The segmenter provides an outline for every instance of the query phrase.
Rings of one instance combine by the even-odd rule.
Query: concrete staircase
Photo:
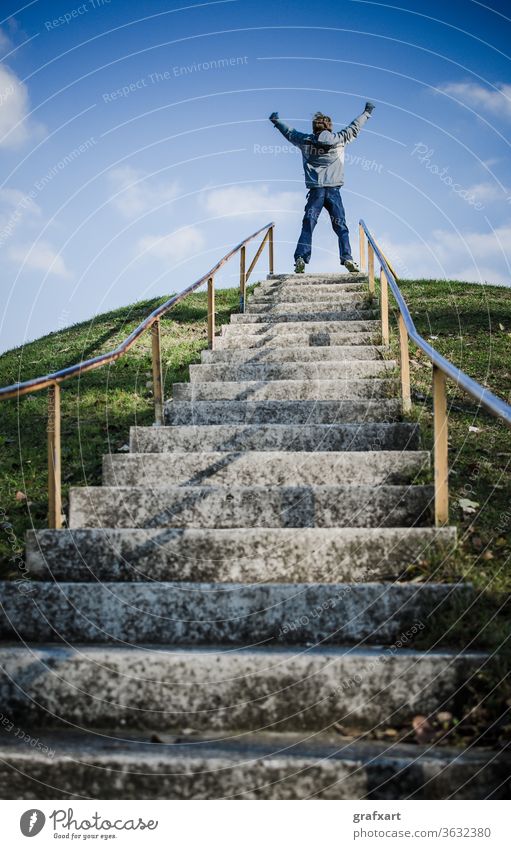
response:
[[[1,798],[272,798],[475,798],[499,795],[504,768],[492,751],[425,747],[376,740],[373,731],[409,725],[414,715],[460,708],[468,682],[488,660],[479,652],[415,651],[412,638],[452,605],[467,603],[471,586],[406,582],[406,569],[413,561],[443,557],[456,543],[455,529],[432,527],[432,486],[413,482],[427,477],[430,461],[416,425],[401,421],[395,362],[384,359],[378,316],[367,299],[367,279],[360,275],[275,275],[258,287],[244,315],[234,315],[200,365],[190,367],[190,384],[177,384],[166,407],[167,427],[132,427],[129,454],[105,456],[102,486],[71,491],[68,530],[30,532],[25,553],[31,582],[2,584],[1,710],[40,746],[3,729],[0,757]]]

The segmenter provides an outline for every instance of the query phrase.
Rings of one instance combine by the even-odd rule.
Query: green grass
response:
[[[451,522],[459,527],[460,546],[457,556],[435,566],[435,578],[467,577],[482,592],[496,594],[511,593],[511,431],[483,410],[468,396],[448,380],[450,491]],[[511,290],[502,288],[449,281],[419,280],[405,281],[399,284],[418,330],[435,348],[455,365],[507,402],[511,402]],[[413,345],[411,356],[411,376],[413,403],[412,418],[420,423],[425,445],[431,449],[433,418],[431,384],[431,364],[424,354]],[[393,335],[391,340],[394,353],[398,356],[395,309],[392,320]],[[431,577],[431,564],[424,563],[424,574]]]
[[[150,334],[145,334],[128,353],[114,364],[96,370],[62,384],[62,463],[63,505],[66,509],[69,486],[100,484],[102,455],[111,451],[116,452],[128,441],[130,424],[149,425],[153,420]],[[47,394],[45,390],[16,400],[0,400],[0,577],[15,577],[18,562],[16,555],[22,556],[26,529],[47,526],[46,424],[47,420]],[[97,316],[93,319],[53,333],[0,356],[0,386],[37,377],[110,350],[118,344],[155,308],[167,298],[155,298]],[[166,398],[173,383],[187,381],[189,364],[200,361],[200,353],[207,345],[207,293],[201,292],[190,295],[161,320],[162,356]],[[237,310],[239,296],[236,288],[216,291],[217,327],[229,321],[231,313]]]
[[[451,743],[476,738],[498,745],[509,738],[511,724],[507,717],[511,703],[511,686],[505,682],[510,659],[508,643],[511,611],[511,432],[483,411],[452,384],[448,385],[449,418],[451,522],[458,526],[460,544],[457,552],[447,559],[425,560],[410,565],[407,577],[415,582],[469,580],[476,590],[476,602],[467,609],[465,603],[444,607],[427,623],[417,647],[442,646],[498,650],[499,659],[464,692],[460,723],[454,715],[444,738]],[[62,386],[62,464],[64,508],[70,486],[101,484],[101,456],[127,444],[131,424],[147,425],[153,423],[150,341],[148,334],[119,362],[68,382]],[[436,280],[399,281],[419,332],[454,364],[507,401],[511,401],[511,290],[502,288]],[[47,526],[46,436],[46,391],[22,399],[0,402],[0,568],[2,577],[15,577],[22,555],[26,529]],[[0,386],[55,370],[115,347],[162,299],[154,299],[116,310],[45,337],[0,356]],[[207,346],[205,293],[191,295],[162,320],[162,355],[167,397],[172,383],[188,380],[188,364],[200,361],[200,351]],[[414,406],[410,417],[420,423],[426,448],[432,446],[431,363],[416,349],[410,356]],[[217,291],[217,324],[225,323],[238,306],[237,290]],[[393,356],[398,354],[395,311],[391,320]],[[464,498],[474,504],[470,514],[459,506]]]
[[[451,647],[467,649],[476,648],[499,654],[461,695],[460,724],[455,718],[444,740],[451,743],[475,739],[486,744],[503,745],[511,738],[511,683],[509,679],[511,664],[510,626],[511,612],[511,431],[483,410],[452,383],[448,381],[450,493],[450,523],[457,525],[459,542],[458,550],[448,558],[425,559],[410,566],[407,576],[414,581],[430,580],[446,582],[461,580],[470,582],[475,590],[475,598],[468,607],[462,599],[445,606],[430,619],[416,644],[417,648]],[[499,287],[438,280],[402,280],[399,284],[418,330],[433,346],[456,366],[507,402],[511,404],[511,290]],[[433,411],[431,385],[432,371],[430,361],[414,345],[411,354],[411,377],[413,408],[409,418],[420,423],[425,447],[433,447]],[[398,357],[397,313],[391,296],[392,351]]]

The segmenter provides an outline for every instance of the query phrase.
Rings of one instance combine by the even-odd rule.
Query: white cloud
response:
[[[210,214],[218,217],[233,216],[241,214],[267,212],[270,216],[283,211],[302,211],[305,200],[303,192],[279,191],[272,191],[268,185],[252,186],[233,186],[206,191],[202,197],[203,204]]]
[[[69,278],[70,274],[61,255],[53,248],[51,244],[45,241],[41,241],[31,245],[20,245],[12,247],[9,253],[10,260],[32,270],[50,274],[63,278]]]
[[[442,277],[461,280],[511,285],[511,274],[507,267],[506,257],[511,255],[511,224],[506,224],[487,232],[468,232],[463,234],[463,238],[455,232],[443,230],[435,230],[424,242],[414,241],[403,243],[397,242],[390,237],[384,237],[378,241],[394,267],[398,276],[414,278],[435,278]]]
[[[0,48],[2,49],[6,49],[10,47],[11,43],[10,39],[6,32],[2,29],[0,27]]]
[[[439,90],[456,98],[466,103],[475,109],[481,108],[493,114],[507,117],[511,117],[511,84],[500,84],[496,89],[486,87],[476,83],[456,83],[452,82],[439,87]]]
[[[484,181],[468,187],[467,193],[474,195],[477,201],[484,203],[494,201],[506,201],[508,197],[508,192],[500,187],[496,182]]]
[[[202,250],[205,244],[204,236],[198,228],[191,226],[164,236],[155,236],[149,235],[139,240],[137,248],[139,253],[148,254],[156,258],[175,263],[188,258],[192,258],[194,254]]]
[[[32,134],[40,135],[42,131],[42,126],[31,121],[29,117],[29,100],[27,87],[17,76],[13,71],[4,64],[0,64],[0,147],[9,148],[15,148],[21,146]]]
[[[143,171],[135,169],[130,166],[123,166],[112,170],[109,174],[109,180],[112,188],[115,193],[112,202],[116,209],[126,218],[135,218],[159,207],[166,202],[174,199],[178,193],[178,184],[174,182],[155,183],[153,178],[151,183],[147,174]]]

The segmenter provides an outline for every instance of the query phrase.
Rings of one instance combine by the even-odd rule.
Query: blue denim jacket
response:
[[[324,187],[338,187],[343,185],[344,179],[344,147],[358,136],[359,132],[370,116],[365,110],[346,127],[338,132],[332,132],[325,130],[316,135],[302,133],[290,127],[279,119],[273,121],[275,127],[283,134],[286,139],[301,150],[302,154],[305,181],[307,188]]]

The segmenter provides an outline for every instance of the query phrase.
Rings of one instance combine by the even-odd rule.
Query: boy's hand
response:
[[[376,106],[371,102],[367,101],[365,105],[365,110],[370,116]]]
[[[273,123],[280,118],[278,112],[274,112],[269,116],[269,120]]]

